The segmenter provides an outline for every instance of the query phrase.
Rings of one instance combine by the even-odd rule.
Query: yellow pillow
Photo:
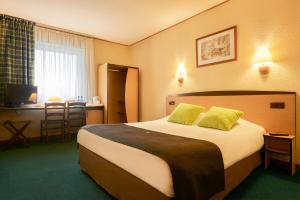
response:
[[[224,108],[218,107],[211,107],[209,111],[205,114],[204,118],[199,122],[198,126],[203,127],[218,129],[226,131],[229,131],[234,125],[239,118],[244,114],[242,111]]]
[[[169,118],[168,117],[168,122],[179,123],[179,124],[190,125],[196,120],[200,113],[204,111],[205,108],[204,107],[190,104],[180,103],[171,114]]]

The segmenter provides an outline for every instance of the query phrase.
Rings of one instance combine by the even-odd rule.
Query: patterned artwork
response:
[[[236,26],[229,28],[200,38],[196,40],[197,60],[197,67],[205,66],[219,63],[231,61],[236,60]]]
[[[201,50],[202,51],[201,54],[202,60],[208,60],[212,59],[216,57],[222,57],[230,55],[230,38],[229,34],[226,34],[226,35],[210,40],[201,44],[202,45]]]

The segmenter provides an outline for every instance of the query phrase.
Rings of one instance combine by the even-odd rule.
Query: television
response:
[[[9,107],[20,107],[21,105],[28,104],[36,104],[37,102],[37,86],[26,85],[20,84],[6,84],[5,89],[5,105]]]

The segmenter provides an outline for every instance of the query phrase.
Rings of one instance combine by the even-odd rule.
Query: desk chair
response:
[[[66,103],[58,102],[52,102],[50,103],[45,103],[45,119],[43,120],[41,120],[40,127],[41,140],[43,140],[43,132],[45,132],[45,136],[46,136],[45,140],[46,144],[48,142],[49,132],[52,131],[54,132],[59,131],[61,132],[61,136],[62,140],[64,140],[65,130],[65,119]]]
[[[67,130],[68,137],[71,137],[72,133],[77,133],[79,128],[85,125],[86,125],[86,103],[84,102],[69,102],[67,106],[67,117],[65,125]]]

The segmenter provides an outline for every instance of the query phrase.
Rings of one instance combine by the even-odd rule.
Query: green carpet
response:
[[[0,153],[0,200],[77,200],[108,200],[113,199],[102,189],[93,182],[90,178],[80,171],[77,159],[76,145],[75,141],[69,141],[62,143],[58,142],[49,144],[34,144],[28,148],[15,148]],[[228,196],[225,200],[237,199],[254,200],[252,199],[263,200],[291,200],[300,199],[300,172],[293,177],[288,176],[286,171],[274,168],[266,171],[261,168],[257,168],[254,173]]]

